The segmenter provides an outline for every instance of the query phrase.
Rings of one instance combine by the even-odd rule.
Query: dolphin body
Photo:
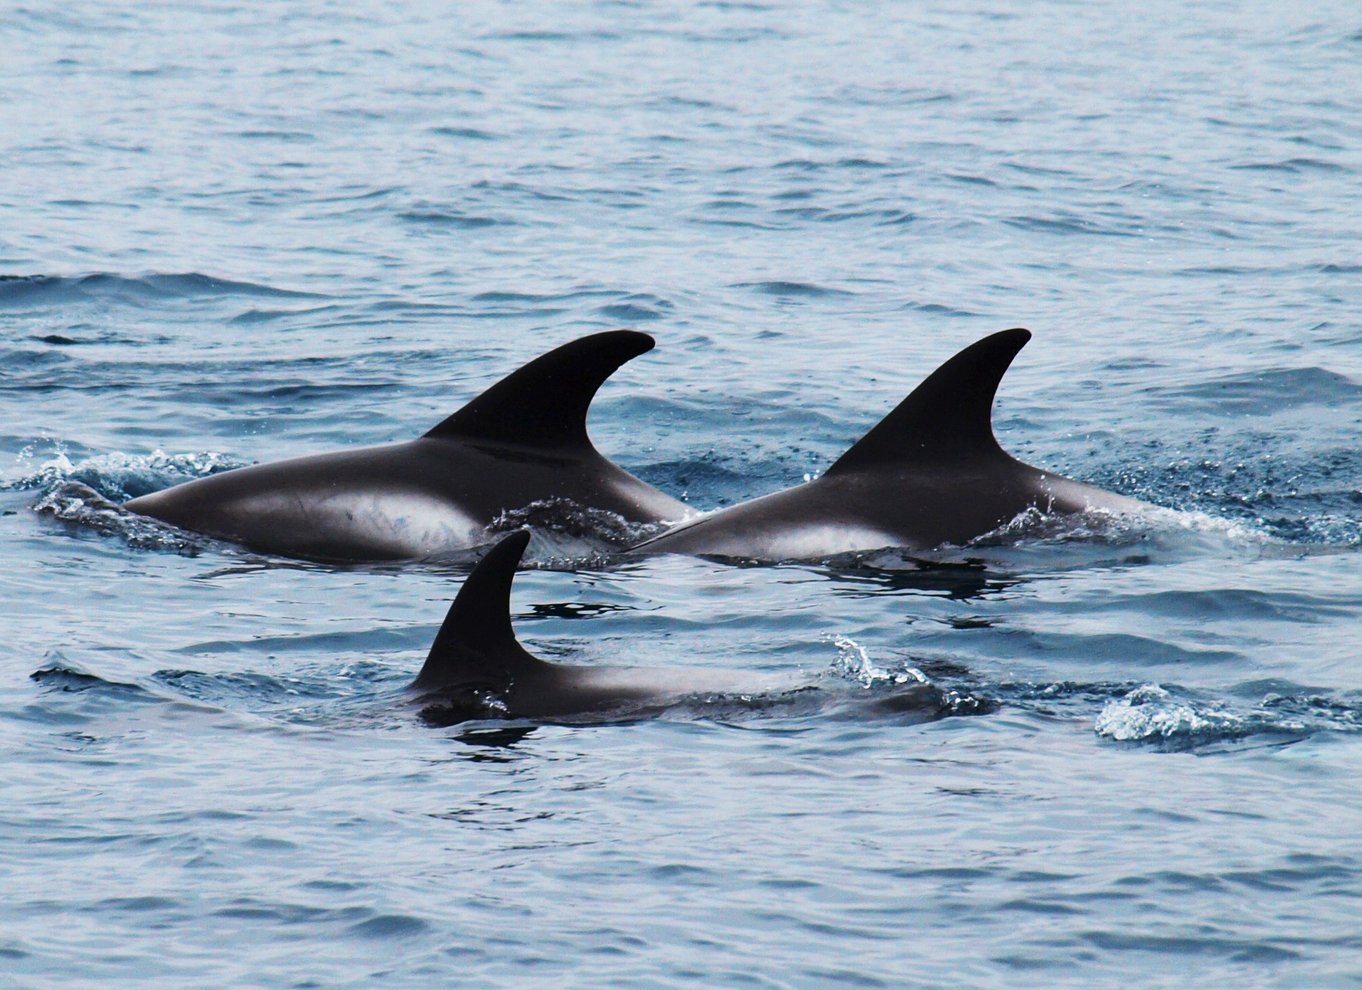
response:
[[[963,545],[1002,526],[1032,508],[1048,514],[1073,514],[1095,510],[1127,514],[1150,508],[1144,503],[1044,471],[1013,458],[1000,447],[992,430],[992,405],[1001,378],[1031,335],[1027,329],[1015,328],[996,333],[965,348],[938,368],[816,481],[742,503],[678,526],[631,549],[630,553],[674,553],[769,561],[824,558],[850,552],[889,548],[928,550],[944,545]]]
[[[491,542],[488,528],[501,513],[544,501],[616,514],[629,524],[682,520],[691,512],[687,506],[627,473],[595,450],[586,431],[587,408],[599,387],[624,362],[653,348],[653,338],[636,331],[609,331],[569,342],[535,359],[490,388],[416,440],[255,465],[205,477],[127,501],[125,509],[266,553],[329,562],[418,560]]]
[[[412,702],[421,706],[423,719],[443,726],[477,718],[561,718],[573,716],[639,716],[698,697],[749,697],[755,694],[788,693],[800,687],[788,677],[697,668],[592,667],[555,664],[533,656],[516,640],[510,617],[510,593],[514,574],[529,540],[529,533],[522,529],[503,538],[477,564],[455,598],[421,670],[407,690]]]

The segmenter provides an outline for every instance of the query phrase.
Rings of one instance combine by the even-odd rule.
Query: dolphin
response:
[[[554,664],[531,655],[516,639],[510,617],[510,591],[517,566],[529,541],[529,532],[521,529],[506,536],[481,559],[459,591],[433,643],[423,667],[407,690],[410,700],[421,707],[424,720],[443,725],[476,718],[559,718],[573,716],[612,716],[645,714],[698,697],[749,697],[756,694],[789,693],[800,686],[786,676],[694,668],[600,667]]]
[[[489,543],[494,538],[488,528],[504,512],[545,502],[616,514],[629,525],[681,520],[691,512],[686,505],[629,474],[596,451],[585,430],[588,407],[599,387],[621,364],[653,348],[654,340],[645,333],[622,330],[599,333],[567,343],[533,360],[481,394],[419,438],[408,442],[328,453],[251,466],[201,478],[127,501],[125,509],[266,553],[327,562],[372,562],[422,559]]]
[[[1048,514],[1074,514],[1096,510],[1124,514],[1150,509],[1147,504],[1039,469],[1015,459],[1000,447],[992,430],[992,405],[1001,378],[1032,334],[1024,328],[1001,331],[970,345],[945,362],[816,480],[685,522],[630,549],[630,553],[678,553],[766,561],[819,559],[849,552],[891,548],[923,551],[946,545],[961,545],[998,529],[1032,508]]]

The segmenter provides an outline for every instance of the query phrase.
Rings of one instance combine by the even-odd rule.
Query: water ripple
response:
[[[190,298],[245,296],[284,298],[317,298],[314,293],[282,289],[259,283],[232,280],[192,272],[181,274],[154,274],[136,277],[107,273],[98,273],[76,276],[34,275],[0,275],[0,306],[44,304],[55,305],[94,299],[141,305],[169,297]]]
[[[0,811],[0,958],[16,986],[746,986],[1344,986],[1357,982],[1362,698],[1355,633],[1362,619],[1362,294],[1358,294],[1358,17],[1347,5],[1070,7],[739,2],[464,5],[455,17],[418,5],[266,4],[18,6],[0,24],[7,45],[0,276],[0,603],[0,745],[7,773]],[[808,690],[757,697],[700,697],[665,711],[565,725],[485,720],[435,729],[400,700],[471,560],[408,568],[299,566],[196,539],[121,512],[123,498],[249,461],[412,437],[534,354],[576,335],[645,323],[659,348],[618,371],[592,406],[592,436],[627,469],[707,510],[815,478],[939,362],[983,334],[1020,324],[1036,333],[999,387],[994,416],[1006,447],[1031,462],[1165,507],[1144,520],[1028,515],[968,546],[761,568],[679,557],[621,560],[580,544],[581,508],[550,502],[506,517],[558,525],[511,591],[515,626],[536,654],[590,666],[705,667],[786,676]]]

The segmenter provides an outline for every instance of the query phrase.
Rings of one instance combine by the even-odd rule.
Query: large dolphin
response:
[[[586,431],[587,408],[600,385],[624,362],[653,348],[653,338],[637,331],[609,331],[582,338],[554,349],[512,373],[416,440],[273,462],[212,475],[131,500],[124,508],[191,530],[238,543],[261,552],[322,561],[388,561],[426,558],[491,542],[488,526],[502,513],[545,501],[616,514],[630,524],[676,521],[688,515],[688,507],[622,470],[595,450]]]
[[[597,667],[554,664],[533,656],[516,640],[510,617],[510,592],[516,569],[530,538],[527,531],[521,530],[506,536],[481,559],[456,596],[421,670],[407,691],[426,719],[444,725],[472,718],[559,718],[568,716],[635,715],[664,708],[698,696],[740,696],[791,691],[799,685],[786,676],[691,668]]]
[[[962,545],[997,529],[1031,508],[1060,515],[1096,510],[1127,514],[1147,507],[1144,503],[1032,467],[1012,457],[999,446],[992,429],[992,404],[1002,376],[1031,334],[1017,327],[991,335],[962,350],[938,368],[877,425],[815,481],[736,505],[674,528],[635,547],[631,552],[692,554],[757,560],[816,559],[854,551],[890,548],[926,550],[945,545]]]

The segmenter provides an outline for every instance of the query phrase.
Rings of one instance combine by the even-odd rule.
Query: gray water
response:
[[[1362,436],[1362,16],[1352,4],[481,4],[456,7],[312,3],[185,8],[95,4],[9,8],[0,21],[0,599],[0,968],[5,986],[1350,987],[1362,985],[1360,792]],[[820,473],[942,359],[984,334],[1019,324],[1036,333],[1000,389],[996,431],[1019,457],[1171,510],[1144,527],[1115,528],[1042,520],[972,547],[760,568],[673,557],[628,562],[545,551],[515,585],[516,627],[529,648],[560,663],[686,665],[789,675],[812,689],[792,696],[703,700],[627,724],[425,723],[400,700],[465,572],[458,567],[336,568],[273,560],[126,518],[121,499],[239,464],[414,437],[526,359],[595,329],[635,325],[660,341],[605,385],[590,422],[598,446],[633,472],[704,510],[783,488]],[[924,677],[941,691],[940,711],[894,710],[894,689]]]

